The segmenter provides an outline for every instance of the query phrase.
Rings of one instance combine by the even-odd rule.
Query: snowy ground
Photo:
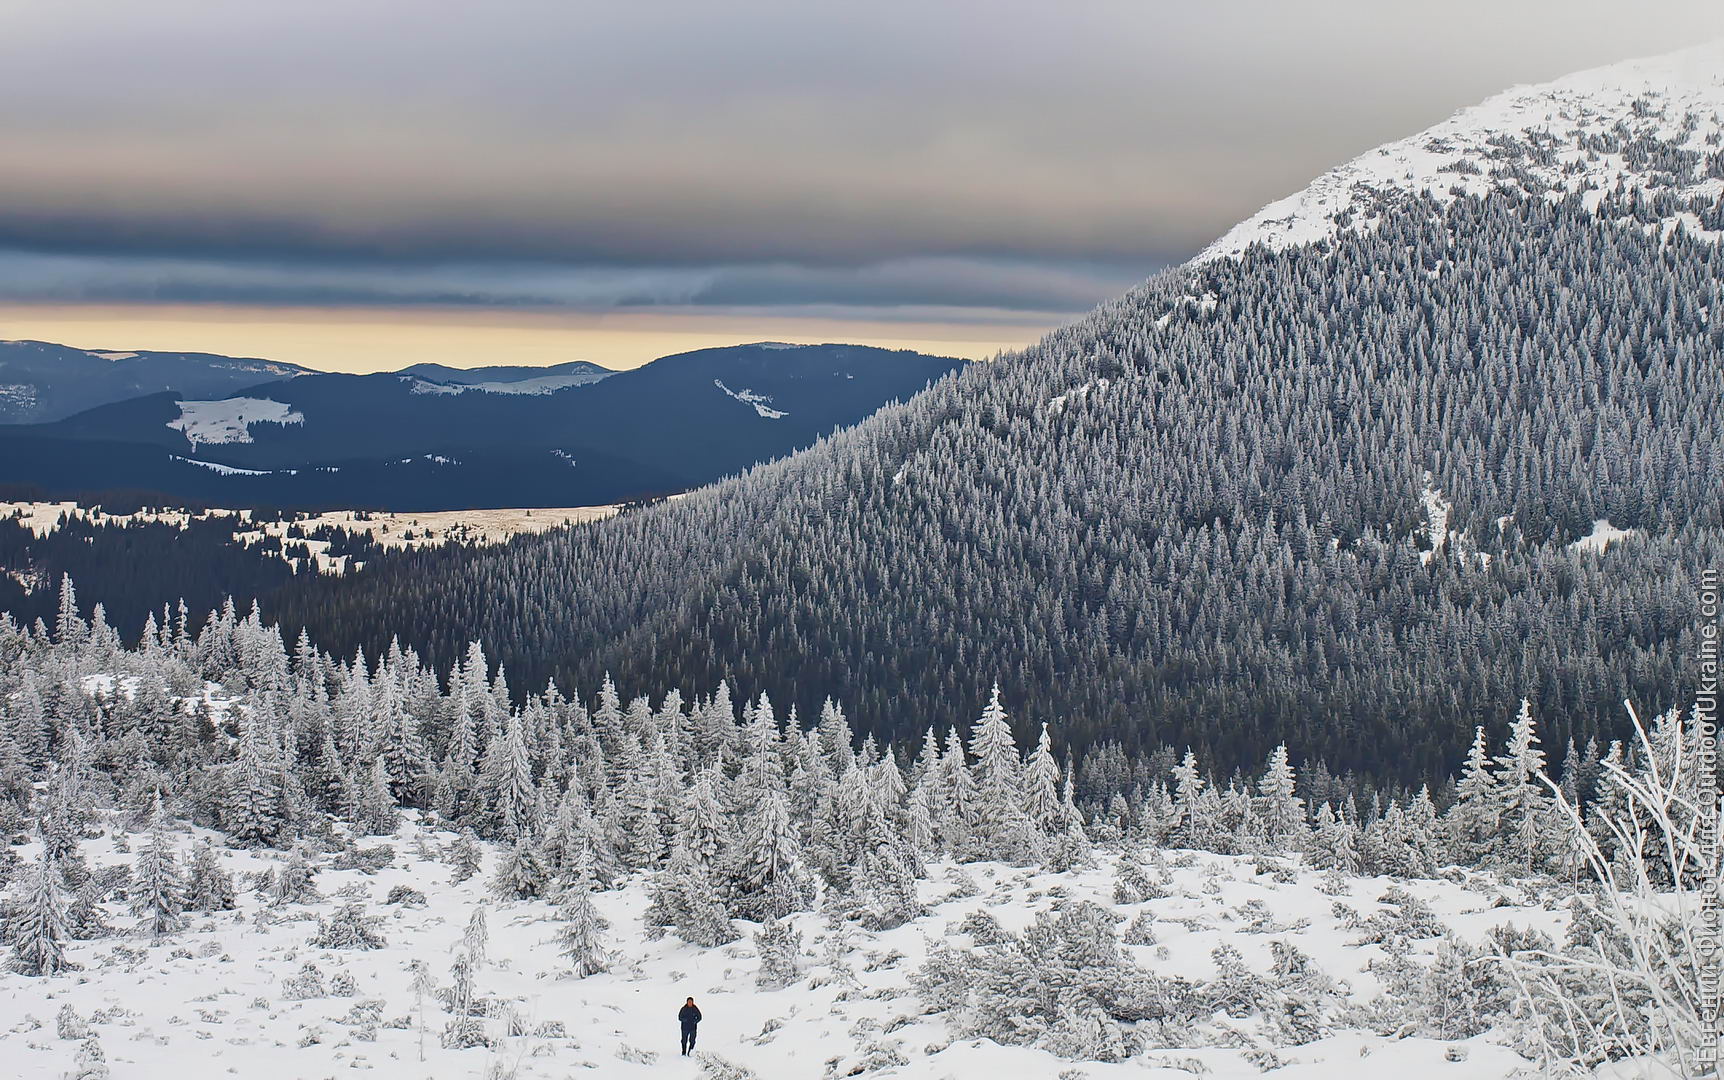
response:
[[[1311,871],[1278,882],[1247,858],[1167,851],[1170,895],[1138,905],[1113,905],[1111,861],[1075,874],[1034,873],[996,864],[967,865],[982,892],[961,898],[941,865],[920,886],[929,915],[878,935],[849,924],[847,956],[859,984],[847,989],[827,965],[827,925],[820,915],[800,915],[805,976],[786,990],[759,991],[751,933],[729,946],[704,951],[670,937],[647,942],[640,921],[649,900],[643,878],[595,897],[618,957],[612,971],[579,981],[567,975],[554,940],[558,925],[547,902],[497,903],[485,886],[498,852],[487,844],[484,871],[456,885],[446,864],[423,857],[454,838],[409,826],[383,842],[395,848],[394,866],[377,872],[319,870],[322,903],[273,907],[241,876],[282,864],[281,852],[222,852],[241,889],[239,912],[195,917],[188,929],[154,943],[132,934],[73,944],[69,955],[83,970],[45,980],[0,973],[0,1061],[18,1078],[59,1077],[68,1071],[80,1043],[57,1034],[56,1016],[68,1004],[98,1037],[115,1077],[332,1077],[370,1069],[391,1077],[700,1077],[702,1064],[678,1056],[675,1012],[692,995],[704,1011],[699,1048],[754,1071],[763,1080],[851,1075],[862,1047],[895,1042],[907,1062],[865,1075],[936,1080],[955,1078],[1259,1076],[1245,1049],[1199,1047],[1152,1053],[1115,1064],[1063,1061],[1043,1051],[976,1040],[951,1042],[941,1016],[925,1016],[907,981],[930,947],[971,912],[986,909],[1013,931],[1061,897],[1094,900],[1128,915],[1150,911],[1158,944],[1129,947],[1139,964],[1161,975],[1212,976],[1210,950],[1225,941],[1238,948],[1253,971],[1267,970],[1271,941],[1292,942],[1363,1002],[1379,992],[1365,965],[1383,952],[1336,919],[1337,901],[1370,916],[1390,879],[1357,878],[1346,895],[1327,895]],[[1347,1032],[1278,1052],[1281,1078],[1502,1077],[1529,1064],[1487,1036],[1455,1043]],[[487,908],[489,956],[476,975],[477,992],[512,1004],[526,1032],[560,1021],[567,1035],[513,1034],[492,1049],[444,1050],[437,1042],[447,1015],[436,999],[425,1000],[422,1039],[408,963],[423,960],[441,987],[475,908]],[[1509,922],[1560,934],[1567,914],[1535,902],[1515,884],[1473,876],[1466,881],[1401,881],[1458,934],[1472,941]],[[347,893],[365,899],[388,943],[377,951],[318,949],[307,941]],[[283,983],[315,963],[326,986],[345,973],[355,983],[353,995],[288,1000]],[[91,866],[131,861],[106,837],[83,845]],[[383,898],[400,883],[416,887],[429,899],[424,907],[386,905]],[[1431,956],[1436,939],[1415,944],[1415,956]],[[490,1033],[504,1036],[507,1021],[493,1018]],[[133,924],[115,907],[115,927]]]

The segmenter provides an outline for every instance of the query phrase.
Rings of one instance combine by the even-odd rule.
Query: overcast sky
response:
[[[858,340],[976,355],[1024,342],[1163,266],[1184,259],[1236,221],[1366,148],[1413,132],[1506,86],[1724,35],[1724,5],[1714,0],[1449,0],[1226,0],[1210,3],[965,0],[828,4],[804,0],[590,4],[574,0],[0,1],[0,334],[115,348],[208,348],[355,370],[433,359],[466,364],[588,359],[623,367],[678,348],[736,340]]]

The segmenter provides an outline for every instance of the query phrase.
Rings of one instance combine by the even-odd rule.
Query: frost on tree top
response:
[[[1319,241],[1346,229],[1370,228],[1403,194],[1427,192],[1439,200],[1509,188],[1553,197],[1623,186],[1693,198],[1724,194],[1724,39],[1655,57],[1628,61],[1568,75],[1547,83],[1512,88],[1411,137],[1380,146],[1316,178],[1306,189],[1266,206],[1205,249],[1196,261],[1236,256],[1256,242],[1279,249]],[[1693,215],[1676,213],[1660,224],[1667,229],[1680,219],[1691,232],[1698,232]]]

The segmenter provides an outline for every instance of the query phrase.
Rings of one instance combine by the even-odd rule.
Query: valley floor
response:
[[[218,850],[240,889],[238,911],[192,917],[187,929],[154,941],[126,932],[132,918],[116,906],[109,914],[120,935],[70,946],[80,970],[47,979],[0,973],[0,1061],[19,1079],[71,1076],[87,1024],[115,1077],[248,1078],[335,1077],[360,1069],[391,1077],[712,1077],[799,1080],[852,1075],[910,1078],[1254,1077],[1269,1069],[1279,1078],[1504,1078],[1530,1064],[1488,1035],[1453,1043],[1346,1030],[1298,1046],[1273,1045],[1257,1019],[1216,1018],[1203,1045],[1147,1052],[1117,1064],[1065,1061],[1038,1049],[951,1038],[942,1014],[925,1015],[908,979],[931,949],[973,912],[986,911],[1013,932],[1061,899],[1091,900],[1130,919],[1149,912],[1156,944],[1126,946],[1138,964],[1158,975],[1213,979],[1212,949],[1230,943],[1255,973],[1269,970],[1271,942],[1292,943],[1361,1004],[1381,991],[1367,964],[1385,955],[1380,944],[1359,944],[1358,920],[1387,910],[1377,899],[1395,885],[1425,901],[1443,925],[1471,943],[1506,923],[1560,936],[1569,919],[1559,900],[1529,885],[1456,871],[1450,880],[1350,879],[1338,895],[1322,891],[1322,876],[1288,861],[1164,851],[1162,897],[1131,906],[1113,903],[1113,854],[1101,853],[1092,869],[1057,875],[998,864],[934,865],[918,887],[929,913],[899,928],[875,934],[847,922],[839,932],[817,913],[791,919],[802,936],[802,979],[785,989],[759,990],[752,924],[739,922],[743,940],[710,950],[642,933],[648,879],[642,874],[595,896],[614,958],[611,970],[581,980],[571,976],[555,940],[560,926],[548,901],[497,903],[486,887],[501,850],[486,843],[482,872],[456,884],[440,855],[455,836],[408,824],[395,836],[361,843],[393,847],[392,864],[378,871],[318,869],[319,903],[273,905],[246,877],[283,864],[284,853]],[[411,963],[420,960],[442,987],[476,909],[483,907],[489,940],[474,980],[476,994],[492,1001],[491,1048],[443,1049],[438,1040],[449,1014],[432,994],[416,1004]],[[387,941],[381,950],[321,949],[308,940],[346,899],[360,899]],[[687,996],[695,997],[705,1015],[695,1058],[679,1058],[675,1014]],[[82,845],[91,867],[132,862],[110,834]],[[402,884],[424,893],[424,906],[384,902]],[[1438,938],[1413,941],[1412,956],[1428,961]],[[319,987],[302,978],[307,964],[317,967]]]

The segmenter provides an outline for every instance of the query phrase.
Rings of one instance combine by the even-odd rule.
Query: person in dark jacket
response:
[[[681,1030],[681,1051],[683,1056],[690,1055],[695,1045],[698,1024],[703,1016],[693,1000],[690,996],[678,1014]]]

